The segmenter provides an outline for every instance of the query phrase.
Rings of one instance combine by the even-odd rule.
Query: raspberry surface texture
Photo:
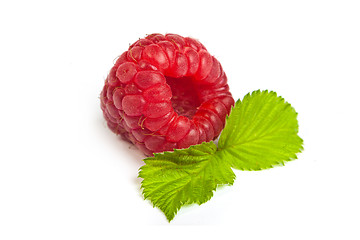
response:
[[[173,34],[152,34],[135,42],[117,60],[107,76],[103,89],[100,95],[101,107],[109,128],[124,139],[131,142],[147,155],[151,155],[155,152],[171,151],[187,147],[217,138],[224,126],[226,118],[235,102],[229,90],[226,75],[217,59],[211,55],[198,40]]]

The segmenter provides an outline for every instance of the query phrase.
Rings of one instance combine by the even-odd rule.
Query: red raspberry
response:
[[[117,60],[106,79],[104,88],[101,93],[101,109],[110,129],[135,145],[147,155],[151,155],[155,152],[171,151],[175,148],[185,148],[206,141],[210,141],[216,138],[224,127],[226,115],[228,115],[234,102],[227,83],[227,78],[220,64],[215,57],[211,56],[203,45],[195,39],[174,34],[152,34],[135,42]]]

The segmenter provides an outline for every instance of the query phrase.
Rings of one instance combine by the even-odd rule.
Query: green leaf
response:
[[[246,95],[242,102],[238,100],[227,119],[225,128],[222,132],[218,143],[219,151],[219,155],[230,163],[233,168],[244,170],[258,170],[270,168],[276,165],[282,165],[286,162],[297,158],[296,153],[301,152],[303,140],[298,135],[298,129],[297,114],[293,107],[282,98],[277,96],[275,92],[262,91],[258,90]]]
[[[201,204],[209,200],[218,186],[227,184],[232,185],[236,176],[231,168],[243,170],[258,170],[270,168],[276,165],[282,165],[286,162],[297,158],[296,154],[302,150],[303,141],[298,135],[298,129],[297,114],[290,104],[274,92],[262,91],[258,90],[246,95],[242,101],[238,100],[233,108],[218,142],[218,147],[212,142],[191,146],[190,148],[157,154],[144,160],[146,164],[140,168],[139,177],[143,178],[141,186],[145,199],[149,199],[154,205],[163,211],[170,222],[183,205],[194,203]]]
[[[149,199],[154,205],[163,211],[169,222],[173,219],[178,210],[184,205],[194,203],[201,204],[207,201],[213,196],[213,192],[218,185],[229,184],[233,184],[235,176],[229,164],[218,156],[216,145],[212,142],[204,143],[193,146],[187,149],[179,150],[172,152],[166,152],[159,154],[155,154],[154,157],[147,158],[144,160],[146,164],[140,168],[139,177],[143,178],[141,185],[145,199]]]

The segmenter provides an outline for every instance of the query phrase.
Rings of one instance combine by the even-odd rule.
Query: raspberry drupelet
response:
[[[100,96],[103,114],[108,126],[114,133],[119,134],[125,139],[131,142],[147,155],[151,155],[155,152],[170,151],[187,147],[217,138],[224,126],[226,118],[235,102],[229,90],[226,75],[217,59],[208,53],[206,49],[198,40],[173,34],[152,34],[135,42],[119,57],[107,76],[103,89]]]

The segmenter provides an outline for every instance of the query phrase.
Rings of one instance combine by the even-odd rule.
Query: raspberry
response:
[[[110,71],[100,96],[103,114],[110,129],[135,145],[148,156],[155,152],[171,151],[176,148],[184,148],[217,138],[224,126],[226,117],[234,104],[234,101],[228,87],[226,75],[217,59],[209,54],[205,47],[198,41],[192,38],[184,37],[174,34],[152,34],[135,42],[118,59]]]

